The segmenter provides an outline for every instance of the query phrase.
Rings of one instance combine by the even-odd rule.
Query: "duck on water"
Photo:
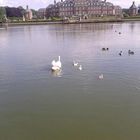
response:
[[[134,55],[134,51],[128,50],[128,54],[130,55]]]

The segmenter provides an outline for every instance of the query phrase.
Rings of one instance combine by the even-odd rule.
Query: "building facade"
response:
[[[130,16],[136,16],[138,13],[138,9],[135,4],[135,3],[134,1],[129,9],[129,12]]]
[[[30,20],[34,17],[33,16],[32,12],[29,8],[27,4],[26,9],[24,16],[25,14],[25,20]]]
[[[44,19],[46,16],[46,9],[44,8],[40,8],[37,12],[37,18],[42,19]]]
[[[67,17],[78,16],[83,18],[84,17],[95,17],[102,16],[120,16],[122,14],[122,10],[120,6],[115,6],[111,3],[106,1],[107,0],[101,1],[103,0],[67,0],[63,1],[61,0],[61,2],[56,3],[56,1],[53,2],[55,3],[50,5],[46,8],[47,16],[47,17],[51,17],[55,16],[62,17]]]

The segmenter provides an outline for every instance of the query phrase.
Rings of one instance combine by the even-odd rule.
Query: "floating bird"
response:
[[[59,56],[57,61],[53,60],[52,63],[52,70],[57,71],[55,70],[60,70],[62,66],[60,59],[60,56]]]
[[[73,61],[73,66],[78,66],[78,62]]]
[[[82,65],[79,65],[79,70],[82,70]]]
[[[102,51],[106,51],[107,50],[108,52],[109,48],[102,48]]]
[[[102,73],[100,76],[99,74],[99,79],[103,79],[104,77]]]
[[[119,55],[121,56],[122,55],[122,51],[120,51]]]
[[[130,50],[128,52],[129,55],[134,55],[134,52]]]
[[[121,34],[121,32],[118,33]]]

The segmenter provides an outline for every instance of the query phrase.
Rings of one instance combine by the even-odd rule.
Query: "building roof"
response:
[[[53,6],[55,5],[51,4],[46,8],[50,8],[55,7]]]
[[[122,9],[120,6],[116,5],[113,7],[116,9]]]
[[[46,8],[41,8],[37,11],[40,12],[45,12],[46,10]]]
[[[105,0],[61,0],[61,3],[60,1],[54,4],[50,4],[47,8],[47,9],[55,7],[58,7],[70,4],[70,5],[77,6],[89,5],[90,4],[96,6],[107,6],[111,7],[109,6],[113,7],[115,5],[113,3],[109,2],[108,2]],[[136,7],[134,1],[133,3],[133,7]],[[120,9],[122,8],[120,7],[119,7]]]
[[[133,2],[130,8],[131,9],[137,9],[136,4],[135,6],[135,2]]]

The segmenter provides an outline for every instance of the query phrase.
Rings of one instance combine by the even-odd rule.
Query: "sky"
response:
[[[42,8],[46,8],[49,4],[53,3],[54,0],[0,0],[0,6],[9,6],[16,7],[21,6],[25,8],[27,4],[28,6],[29,4],[29,8],[32,8],[38,10],[36,9]],[[116,5],[120,5],[122,8],[126,8],[130,7],[130,4],[131,6],[133,0],[106,0],[110,2],[111,2]],[[137,7],[140,3],[140,0],[135,0]],[[56,0],[57,2],[61,0]]]

